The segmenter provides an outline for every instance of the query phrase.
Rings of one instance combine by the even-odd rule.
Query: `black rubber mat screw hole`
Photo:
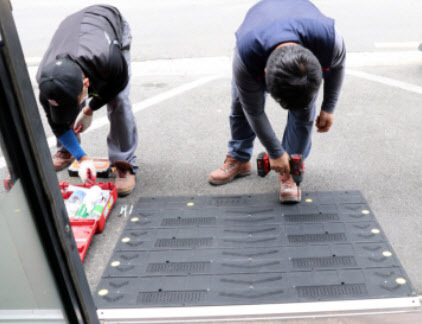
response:
[[[341,282],[341,285],[345,285],[345,282]]]
[[[159,290],[158,288],[158,292],[162,292],[162,291],[161,287]]]
[[[331,256],[336,257],[335,253],[334,255]]]
[[[169,263],[168,259],[166,262],[167,263]]]

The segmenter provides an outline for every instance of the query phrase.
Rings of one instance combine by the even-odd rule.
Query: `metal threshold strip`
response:
[[[413,297],[409,298],[392,298],[318,302],[254,305],[226,306],[184,307],[148,308],[129,309],[125,308],[119,309],[97,309],[98,318],[104,323],[128,323],[132,322],[141,323],[188,323],[212,321],[215,322],[224,322],[231,321],[235,322],[252,320],[259,321],[281,319],[297,319],[316,318],[339,317],[354,317],[374,315],[402,314],[413,313],[415,317],[422,320],[421,302],[419,297]]]

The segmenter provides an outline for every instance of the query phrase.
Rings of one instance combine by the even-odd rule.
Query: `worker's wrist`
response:
[[[274,153],[273,152],[269,153],[271,152],[268,153],[270,158],[274,160],[277,159],[281,158],[286,152],[284,150],[282,151],[278,151]]]
[[[75,159],[79,161],[81,157],[86,156],[86,154],[83,150],[78,142],[78,141],[73,130],[69,129],[65,133],[61,135],[58,139],[65,149],[72,154],[75,158]]]
[[[335,109],[335,107],[328,107],[322,106],[321,108],[321,112],[324,112],[329,114],[333,114]]]

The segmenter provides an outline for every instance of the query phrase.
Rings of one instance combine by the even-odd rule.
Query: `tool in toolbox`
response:
[[[303,161],[303,156],[300,154],[291,154],[290,157],[290,172],[299,190],[300,183],[303,181],[303,176],[305,171],[305,167]],[[259,177],[265,177],[271,170],[268,152],[261,152],[257,158],[257,169]]]
[[[68,209],[69,219],[78,250],[81,261],[84,262],[86,254],[95,233],[100,233],[104,228],[106,222],[117,199],[117,191],[115,185],[110,182],[105,183],[101,182],[98,182],[93,185],[89,184],[72,185],[67,182],[60,182],[59,184],[66,207]],[[106,192],[107,199],[103,206],[97,210],[97,206],[93,206],[91,214],[87,214],[87,210],[83,206],[84,198],[88,195],[93,194],[90,189],[98,187],[101,188],[101,191]],[[72,197],[75,202],[79,202],[81,206],[77,207],[73,212],[69,212],[68,200]],[[73,194],[78,193],[77,196]]]
[[[97,177],[100,178],[109,178],[113,173],[114,175],[115,168],[111,166],[111,165],[110,161],[106,158],[92,158],[95,167],[97,172]],[[80,163],[76,160],[75,160],[68,169],[69,176],[74,177],[78,177],[78,172],[80,167]]]

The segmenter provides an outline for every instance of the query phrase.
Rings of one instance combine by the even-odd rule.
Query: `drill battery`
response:
[[[270,166],[269,157],[268,153],[264,152],[260,152],[257,158],[257,168],[258,176],[263,177],[265,177],[271,170]]]

